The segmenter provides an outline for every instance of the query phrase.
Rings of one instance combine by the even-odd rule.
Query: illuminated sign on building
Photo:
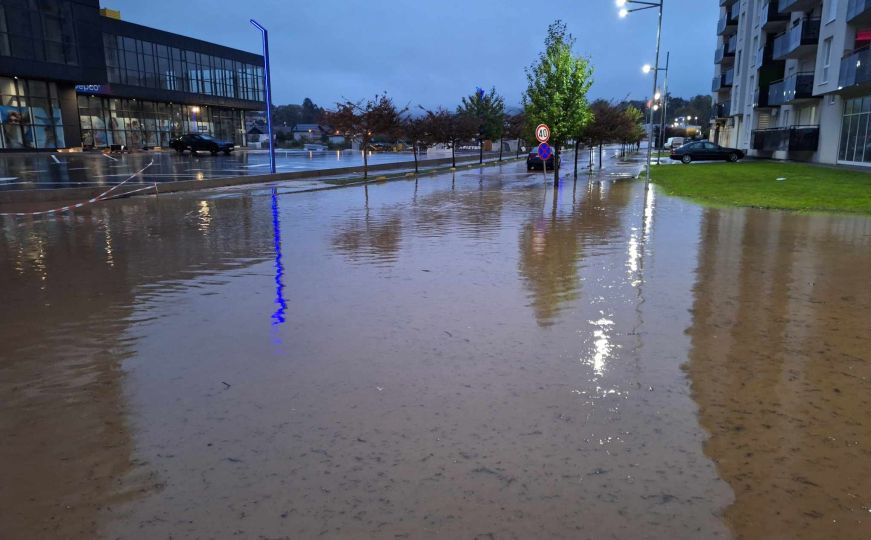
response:
[[[84,84],[80,84],[75,86],[76,93],[93,94],[111,94],[111,89],[109,85],[98,85],[100,84],[92,85]]]

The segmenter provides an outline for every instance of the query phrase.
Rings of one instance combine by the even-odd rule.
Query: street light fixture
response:
[[[659,57],[661,40],[662,28],[663,5],[665,0],[654,2],[638,0],[616,0],[616,4],[619,9],[619,17],[624,18],[630,13],[643,10],[658,8],[658,19],[656,49],[653,83],[653,93],[655,93],[657,88],[659,67]],[[645,190],[648,190],[650,179],[651,159],[653,132],[653,112],[651,109],[650,116],[647,156],[647,168],[645,184]],[[630,9],[626,6],[640,6]]]

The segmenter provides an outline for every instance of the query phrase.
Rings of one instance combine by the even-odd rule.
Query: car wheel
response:
[[[231,154],[231,150],[227,149],[223,151],[223,152],[225,156],[229,156]]]
[[[728,161],[733,163],[738,161],[739,159],[738,155],[735,153],[730,153],[728,156]]]
[[[196,150],[192,149],[190,150],[191,152],[191,156],[197,156],[198,154]]]
[[[175,148],[175,149],[178,154],[183,154],[184,150],[183,148],[177,148],[179,147]]]
[[[688,164],[692,162],[692,158],[689,154],[682,156],[681,161],[684,164]]]
[[[210,154],[213,156],[216,156],[218,152],[217,150],[210,150]]]

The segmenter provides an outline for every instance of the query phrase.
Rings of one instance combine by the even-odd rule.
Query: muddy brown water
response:
[[[292,194],[255,189],[109,202],[67,217],[1,222],[0,261],[3,306],[0,342],[0,538],[868,538],[871,530],[871,358],[871,288],[871,218],[701,208],[631,182],[565,183],[556,191],[514,166],[320,193]]]

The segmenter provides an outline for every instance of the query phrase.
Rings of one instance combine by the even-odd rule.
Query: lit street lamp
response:
[[[633,12],[649,9],[658,8],[658,17],[657,36],[653,84],[653,90],[652,95],[656,93],[658,79],[660,45],[661,41],[662,25],[663,5],[665,0],[654,2],[638,0],[616,0],[616,4],[619,9],[619,16],[622,18]],[[645,185],[645,189],[648,188],[650,180],[651,159],[653,132],[653,112],[651,109],[650,116],[647,157],[647,169]],[[641,6],[630,8],[626,6],[637,6]]]

